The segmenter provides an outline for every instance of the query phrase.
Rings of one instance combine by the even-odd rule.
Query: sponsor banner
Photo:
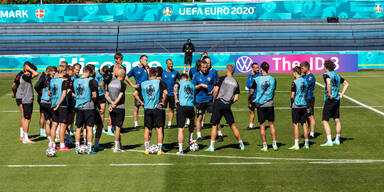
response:
[[[270,66],[269,73],[288,73],[292,72],[292,67],[299,66],[301,62],[306,61],[310,64],[310,70],[313,72],[324,72],[324,61],[329,59],[333,61],[336,65],[335,72],[358,72],[358,54],[323,54],[319,55],[313,54],[297,54],[295,55],[239,55],[235,56],[235,73],[247,73],[251,72],[252,68],[251,67],[252,63],[258,63],[259,65],[263,62],[268,62]]]
[[[47,66],[55,66],[59,65],[60,61],[65,61],[69,64],[73,64],[78,63],[84,66],[88,64],[93,64],[98,69],[99,69],[106,65],[109,66],[113,65],[115,63],[114,58],[114,54],[53,54],[49,55],[7,55],[0,56],[0,72],[16,72],[22,70],[24,61],[29,61],[37,66],[39,72],[44,71]],[[166,69],[166,59],[172,59],[175,70],[184,70],[184,53],[154,53],[152,54],[146,54],[148,57],[148,62],[149,66],[161,66]],[[216,69],[221,70],[225,68],[225,66],[221,66],[222,63],[227,64],[230,60],[233,64],[233,57],[231,57],[231,54],[221,53],[212,54],[212,62]],[[126,68],[127,72],[139,64],[139,59],[142,54],[123,53],[123,64]],[[196,61],[200,58],[200,54],[194,54],[193,59],[193,66]]]
[[[12,5],[0,5],[0,23],[36,23],[59,22],[109,22],[132,21],[177,21],[200,20],[255,20],[278,19],[324,19],[328,17],[336,16],[340,18],[384,18],[383,7],[384,1],[354,0],[347,1],[343,0],[324,0],[302,1],[290,1],[273,1],[253,3],[241,2],[203,3],[121,3],[99,4],[54,4]]]
[[[252,62],[259,62],[267,61],[271,67],[270,72],[287,73],[291,71],[290,67],[298,64],[302,61],[306,60],[311,63],[313,72],[322,72],[322,64],[324,60],[331,59],[339,64],[338,71],[350,72],[365,69],[384,69],[384,51],[348,51],[346,52],[276,52],[275,53],[265,52],[235,53],[228,52],[226,53],[209,53],[214,68],[218,70],[224,70],[227,64],[232,64],[236,66],[236,72],[246,73],[250,71],[250,66]],[[66,61],[70,64],[78,63],[84,66],[87,64],[94,64],[98,69],[105,65],[112,65],[114,62],[114,54],[56,54],[52,55],[0,55],[0,72],[16,72],[22,70],[24,61],[29,61],[36,65],[41,73],[49,65],[57,66],[62,59]],[[154,53],[152,54],[147,54],[148,58],[148,62],[150,66],[161,66],[166,69],[165,61],[169,58],[173,60],[175,70],[184,70],[184,53]],[[133,67],[139,64],[139,58],[142,54],[123,53],[123,64],[129,70]],[[193,54],[193,65],[200,57],[200,53]]]

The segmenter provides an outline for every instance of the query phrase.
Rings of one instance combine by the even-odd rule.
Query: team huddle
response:
[[[54,156],[57,150],[62,151],[71,151],[70,147],[74,146],[76,154],[93,154],[104,149],[99,144],[102,133],[114,136],[114,143],[113,152],[119,152],[123,151],[120,135],[125,118],[125,101],[126,83],[135,89],[133,94],[134,102],[133,118],[135,130],[139,130],[138,119],[140,106],[144,108],[144,153],[162,155],[167,149],[163,146],[165,126],[171,128],[175,110],[178,133],[179,155],[184,154],[184,128],[188,128],[189,150],[194,151],[202,139],[201,131],[207,113],[211,113],[211,140],[210,145],[205,151],[215,151],[215,141],[222,142],[224,139],[220,123],[223,116],[238,141],[240,150],[246,150],[231,110],[231,105],[239,100],[240,89],[237,81],[233,76],[235,69],[235,65],[226,65],[225,76],[219,78],[218,73],[211,65],[211,59],[206,55],[196,62],[195,67],[187,70],[188,74],[179,72],[173,69],[173,63],[171,59],[166,60],[166,69],[148,66],[148,58],[145,54],[140,57],[140,64],[132,69],[127,73],[126,68],[122,65],[123,55],[117,52],[114,57],[116,64],[97,69],[91,63],[83,67],[79,64],[68,65],[65,61],[60,62],[59,66],[50,66],[38,76],[37,67],[28,61],[24,63],[23,70],[17,74],[12,87],[14,97],[21,113],[20,128],[20,139],[24,144],[34,143],[28,136],[29,127],[33,111],[34,89],[37,94],[37,100],[40,106],[40,136],[47,137],[48,143],[47,155]],[[252,70],[247,79],[246,85],[249,90],[248,105],[250,116],[250,123],[248,129],[252,129],[256,110],[260,129],[260,133],[263,144],[262,151],[268,151],[265,129],[267,120],[270,128],[273,150],[278,150],[276,139],[274,100],[276,85],[276,79],[268,74],[269,64],[265,62],[260,64],[252,63]],[[299,124],[303,126],[304,148],[309,149],[309,138],[315,137],[314,98],[315,77],[309,70],[310,66],[308,62],[302,62],[299,66],[293,67],[292,72],[294,79],[291,85],[291,97],[292,119],[294,134],[294,145],[288,149],[299,150]],[[331,146],[340,144],[341,127],[339,109],[341,100],[349,84],[334,71],[336,65],[328,59],[324,64],[325,69],[324,78],[325,85],[324,104],[322,120],[328,141],[320,146]],[[336,138],[332,141],[331,130],[328,122],[330,118],[334,118],[336,125]],[[157,145],[150,145],[153,128],[156,132]],[[31,80],[40,76],[33,88]],[[170,108],[168,114],[168,123],[166,124],[166,107]],[[107,130],[104,130],[104,119],[108,119],[107,124]],[[197,137],[194,141],[195,126]],[[344,85],[340,94],[340,84]],[[130,81],[133,75],[135,82]],[[109,116],[105,118],[107,109]],[[75,138],[73,143],[71,136]]]

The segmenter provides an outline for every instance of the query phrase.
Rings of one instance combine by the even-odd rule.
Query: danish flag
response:
[[[44,17],[45,12],[43,11],[45,10],[39,9],[35,12],[35,14],[37,18],[41,18]]]

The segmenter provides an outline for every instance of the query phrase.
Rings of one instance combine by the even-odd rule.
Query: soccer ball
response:
[[[88,149],[86,145],[81,145],[78,150],[79,154],[85,154],[86,153]]]
[[[149,153],[152,154],[156,154],[159,150],[159,149],[158,145],[153,145],[149,147]]]
[[[190,151],[194,152],[199,150],[199,146],[196,142],[196,140],[194,140],[190,142],[189,145],[190,145],[189,148]]]
[[[47,158],[48,157],[56,157],[56,150],[53,148],[48,148],[46,151]]]

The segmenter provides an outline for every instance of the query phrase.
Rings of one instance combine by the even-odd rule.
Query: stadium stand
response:
[[[324,20],[276,21],[206,21],[172,22],[134,22],[98,23],[52,23],[30,24],[0,24],[0,54],[42,54],[65,53],[99,53],[130,52],[135,53],[180,52],[182,45],[187,38],[191,38],[196,47],[198,52],[206,51],[213,52],[276,51],[329,51],[352,50],[384,50],[384,22],[379,19],[350,19],[334,23],[328,23]]]

